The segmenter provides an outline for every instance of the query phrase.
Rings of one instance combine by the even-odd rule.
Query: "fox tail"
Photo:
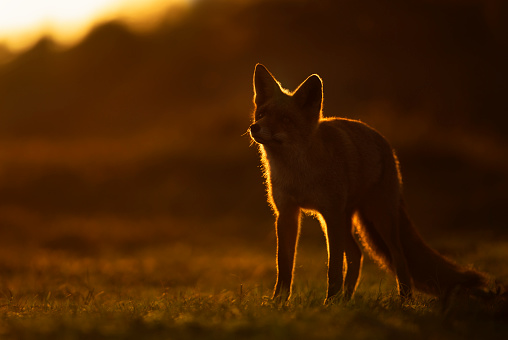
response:
[[[402,198],[399,209],[399,228],[401,245],[414,288],[420,291],[439,297],[447,297],[454,289],[458,288],[476,294],[487,289],[488,279],[484,274],[474,270],[461,267],[429,247],[422,238],[414,227],[408,216]],[[363,219],[359,213],[360,222],[359,231],[361,240],[365,247],[369,249],[374,258],[390,271],[395,273],[393,262],[388,248],[371,222]]]

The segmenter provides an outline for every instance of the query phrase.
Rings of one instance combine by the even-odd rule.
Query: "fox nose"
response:
[[[251,134],[252,133],[256,133],[260,131],[261,129],[260,125],[256,124],[252,124],[249,129],[250,129]]]

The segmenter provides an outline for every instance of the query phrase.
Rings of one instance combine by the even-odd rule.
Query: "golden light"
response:
[[[156,23],[167,11],[172,6],[183,6],[189,4],[192,0],[61,0],[2,0],[0,4],[0,43],[15,51],[19,51],[28,47],[44,35],[49,35],[57,42],[63,45],[72,44],[84,36],[94,25],[107,20],[120,19],[124,20],[135,26],[142,27]]]

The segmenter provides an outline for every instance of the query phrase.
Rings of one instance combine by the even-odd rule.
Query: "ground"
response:
[[[49,223],[22,242],[12,233],[10,242],[3,242],[0,252],[1,291],[0,300],[0,335],[7,339],[157,339],[165,338],[194,339],[408,339],[499,339],[508,337],[508,326],[505,322],[508,309],[502,298],[487,302],[456,297],[446,304],[429,296],[417,295],[413,301],[402,303],[397,296],[394,279],[375,265],[370,259],[366,259],[361,282],[354,299],[349,302],[338,301],[323,306],[326,286],[326,256],[324,244],[311,232],[303,234],[298,256],[293,298],[286,304],[273,302],[270,297],[275,278],[274,240],[271,234],[257,243],[234,237],[213,238],[213,231],[197,224],[187,225],[184,232],[177,233],[173,230],[187,222],[174,220],[128,221],[104,217],[79,221],[75,219]],[[501,276],[508,275],[503,263],[508,243],[501,240],[487,240],[461,235],[462,239],[443,238],[433,242],[441,250],[459,257],[461,263],[474,263],[475,267]]]

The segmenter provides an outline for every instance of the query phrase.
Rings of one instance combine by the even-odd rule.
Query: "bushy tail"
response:
[[[474,291],[487,288],[487,279],[485,275],[474,270],[461,267],[438,253],[427,245],[414,227],[408,216],[402,200],[399,211],[399,222],[400,238],[408,269],[413,281],[413,285],[417,290],[437,296],[447,296],[453,289],[458,288]],[[384,265],[389,271],[395,272],[388,247],[386,246],[373,224],[369,221],[363,220],[360,214],[362,241],[366,247],[370,249],[376,259]]]
[[[444,257],[428,246],[421,237],[414,227],[408,216],[403,202],[401,202],[399,213],[399,220],[401,241],[403,250],[415,288],[424,292],[439,296],[447,293],[456,287],[468,289],[477,289],[486,288],[487,284],[487,279],[485,275],[474,270],[463,268]]]

